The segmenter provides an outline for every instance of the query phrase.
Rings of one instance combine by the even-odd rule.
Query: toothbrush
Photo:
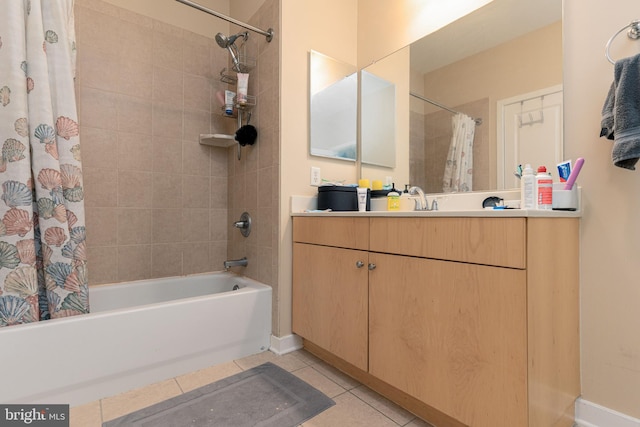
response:
[[[565,185],[564,190],[571,190],[584,163],[584,159],[582,158],[578,158],[575,163],[574,167],[569,176]]]

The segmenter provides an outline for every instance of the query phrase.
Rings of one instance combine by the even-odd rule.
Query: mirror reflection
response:
[[[395,111],[396,97],[395,84],[364,70],[361,74],[361,118],[362,122],[361,131],[361,140],[367,142],[362,144],[362,163],[367,164],[392,168],[395,167]]]
[[[407,156],[400,151],[393,178],[407,176],[408,183],[396,180],[397,185],[418,185],[428,192],[487,190],[516,187],[519,183],[513,174],[519,163],[531,163],[534,168],[544,163],[550,171],[562,158],[562,0],[540,0],[532,3],[519,0],[495,0],[489,4],[410,45],[410,88],[406,93],[398,91],[398,105],[405,101],[409,106],[405,117],[400,107],[396,115],[397,126],[407,125],[408,143],[406,147],[399,140],[399,150],[407,149]],[[468,139],[473,129],[473,144],[465,149],[472,164],[464,164],[452,143]],[[372,170],[363,165],[361,175],[371,179],[379,179]],[[457,169],[469,178],[468,182],[454,176],[451,169]],[[473,120],[462,125],[456,111]],[[368,142],[362,138],[363,153]],[[400,51],[383,60],[404,52]]]
[[[310,51],[310,155],[356,161],[357,145],[357,98],[358,88],[356,66],[339,61],[315,51]]]

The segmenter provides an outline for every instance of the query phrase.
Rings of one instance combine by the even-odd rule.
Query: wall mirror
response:
[[[309,79],[310,85],[309,101],[310,133],[310,147],[309,151],[311,155],[351,161],[355,161],[357,152],[357,118],[358,84],[357,70],[356,66],[339,61],[316,51],[310,51]]]
[[[365,164],[393,168],[396,162],[396,107],[396,87],[394,83],[364,70],[361,73],[360,105],[361,109],[361,141],[362,139],[361,162]]]
[[[400,67],[393,75],[408,77],[410,87],[397,90],[396,126],[408,128],[402,130],[406,136],[397,140],[395,176],[410,182],[396,182],[397,186],[407,184],[418,185],[431,194],[443,192],[443,177],[452,136],[452,112],[423,100],[428,99],[448,108],[482,120],[475,128],[473,151],[473,190],[491,190],[517,187],[513,172],[518,163],[518,149],[506,160],[503,150],[516,142],[524,147],[524,137],[531,133],[534,143],[549,139],[539,135],[552,135],[553,142],[561,146],[546,160],[531,160],[547,162],[547,169],[555,169],[555,159],[562,156],[562,19],[562,0],[539,0],[532,2],[517,0],[495,0],[476,11],[413,43],[409,47],[383,58],[384,62],[400,62]],[[378,179],[385,174],[362,164],[361,176]],[[537,131],[541,117],[546,118],[542,122],[555,128],[546,133]],[[505,105],[505,100],[511,100],[511,115],[505,118],[500,106]],[[503,130],[505,120],[516,121],[507,135]],[[557,94],[559,89],[561,102],[546,95],[546,90]],[[366,152],[368,141],[362,138],[362,153]],[[379,60],[364,69],[379,67]],[[393,60],[398,55],[404,56],[401,61]],[[503,139],[500,153],[498,139]],[[504,162],[499,168],[498,159]]]

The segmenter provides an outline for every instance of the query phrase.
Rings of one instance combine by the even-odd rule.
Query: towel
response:
[[[612,158],[614,165],[626,169],[635,170],[635,166],[640,158],[640,54],[619,60],[615,64],[614,80],[610,88],[602,110],[601,135],[614,140]]]

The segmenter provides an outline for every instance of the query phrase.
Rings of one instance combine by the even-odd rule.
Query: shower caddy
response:
[[[254,145],[257,132],[254,127],[249,125],[251,115],[251,111],[256,104],[256,96],[247,95],[242,103],[237,102],[237,93],[234,102],[234,114],[229,115],[224,112],[225,106],[221,107],[223,117],[237,118],[238,129],[234,135],[226,134],[201,134],[199,140],[200,144],[226,148],[237,144],[237,152],[238,160],[241,160],[241,146],[246,145]],[[248,73],[256,67],[256,59],[245,54],[245,43],[248,37],[248,31],[228,38],[220,33],[216,36],[216,40],[221,47],[228,48],[233,60],[233,65],[231,71],[224,67],[220,72],[220,81],[230,85],[237,85],[237,76],[233,73]],[[175,0],[189,6],[265,36],[268,43],[273,39],[273,29],[263,30],[202,6],[189,0]],[[241,53],[235,46],[235,40],[242,35],[243,40]],[[234,57],[234,46],[237,50]],[[246,112],[246,123],[243,122]]]

